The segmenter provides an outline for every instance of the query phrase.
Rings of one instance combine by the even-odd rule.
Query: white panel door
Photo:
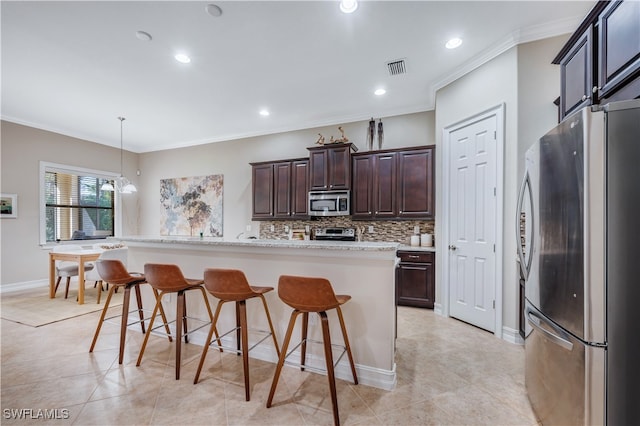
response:
[[[497,117],[493,115],[478,121],[473,122],[451,133],[450,177],[449,236],[449,301],[450,315],[464,321],[490,331],[495,331],[495,290],[496,188],[496,141]]]

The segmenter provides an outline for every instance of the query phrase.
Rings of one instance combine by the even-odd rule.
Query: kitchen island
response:
[[[235,240],[220,238],[131,236],[118,238],[129,247],[129,270],[143,271],[145,263],[171,263],[179,265],[185,276],[191,278],[202,278],[205,268],[229,268],[242,270],[252,285],[273,286],[276,290],[266,294],[278,341],[282,342],[292,309],[281,301],[277,295],[277,284],[279,275],[296,275],[328,278],[337,294],[349,294],[353,298],[342,307],[359,379],[362,384],[389,390],[394,388],[396,380],[394,353],[395,349],[395,293],[394,284],[397,243],[243,239]],[[248,305],[249,328],[266,329],[266,319],[256,300],[249,300]],[[264,342],[250,352],[253,357],[276,363],[278,358],[272,346]],[[224,305],[218,327],[219,331],[228,330],[235,325],[233,304]],[[312,345],[307,350],[308,365],[324,367],[323,345]],[[203,318],[207,316],[201,299],[194,297],[188,303],[189,316]],[[333,343],[342,343],[342,337],[335,312],[328,312]],[[352,381],[348,362],[343,358],[336,368],[336,377]],[[310,317],[310,339],[321,340],[321,331],[315,314]],[[192,343],[203,344],[208,327],[193,335]],[[153,297],[151,291],[145,291],[145,306],[153,306]],[[167,314],[176,311],[170,307],[166,307]],[[300,336],[299,330],[294,332],[294,337]],[[233,337],[229,336],[229,345]]]

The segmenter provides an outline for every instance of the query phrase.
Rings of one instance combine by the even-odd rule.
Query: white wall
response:
[[[552,103],[559,96],[560,90],[559,66],[550,63],[568,39],[570,35],[565,35],[548,39],[544,41],[521,44],[518,49],[518,92],[519,98],[518,121],[518,182],[522,178],[524,171],[524,156],[527,149],[545,133],[557,124],[558,116],[558,107]]]
[[[438,91],[436,97],[436,144],[441,146],[443,129],[451,125],[501,104],[505,103],[504,196],[502,232],[503,236],[503,306],[503,328],[518,330],[518,306],[519,301],[518,274],[516,263],[515,209],[525,150],[557,122],[557,113],[553,101],[559,94],[559,67],[551,65],[551,61],[569,35],[524,44],[511,49]],[[443,299],[442,262],[436,262],[436,304],[449,303]],[[442,187],[436,189],[436,218],[443,218]],[[436,234],[443,235],[444,220],[436,220]],[[436,170],[436,181],[440,186],[442,182],[442,167]],[[442,149],[436,149],[437,164],[442,164]],[[449,243],[443,242],[440,247],[444,247]]]

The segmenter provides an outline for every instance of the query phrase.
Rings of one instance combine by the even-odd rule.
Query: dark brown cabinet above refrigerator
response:
[[[561,120],[568,115],[581,108],[592,104],[603,104],[614,101],[632,99],[640,97],[640,2],[632,0],[624,1],[602,1],[597,3],[552,62],[561,66],[561,90],[559,108],[559,116]]]

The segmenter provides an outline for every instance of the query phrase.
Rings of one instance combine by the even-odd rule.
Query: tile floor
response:
[[[129,332],[124,365],[118,365],[118,326],[105,324],[96,352],[87,353],[99,313],[95,313],[36,328],[1,320],[1,424],[145,425],[149,424],[212,425],[317,425],[332,424],[331,404],[325,376],[285,367],[271,409],[264,407],[276,365],[251,359],[251,401],[245,402],[241,357],[210,351],[198,385],[192,383],[202,348],[196,345],[184,345],[181,380],[175,381],[174,347],[163,338],[152,335],[141,366],[134,366],[142,338],[142,333]],[[430,424],[463,425],[537,425],[525,393],[523,370],[524,347],[501,341],[488,333],[458,321],[436,315],[431,310],[399,308],[397,351],[398,385],[392,392],[339,380],[337,385],[341,421],[343,425],[425,425]],[[69,419],[45,420],[34,418],[12,419],[9,409],[33,409],[29,417],[37,417],[38,409],[60,409],[56,414]]]

